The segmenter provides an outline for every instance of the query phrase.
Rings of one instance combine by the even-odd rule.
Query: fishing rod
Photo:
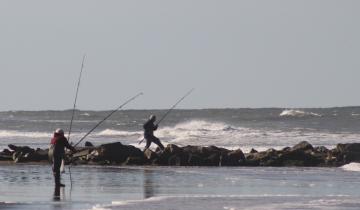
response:
[[[78,95],[80,84],[82,76],[83,69],[84,67],[84,63],[86,55],[84,55],[83,58],[81,66],[81,69],[80,74],[78,80],[76,92],[73,106],[72,115],[70,123],[68,137],[68,141],[70,141],[70,137],[72,129],[72,128],[74,117],[76,106]]]
[[[70,123],[68,137],[68,141],[70,141],[70,139],[72,128],[75,112],[77,101],[79,89],[81,81],[83,69],[84,67],[84,63],[86,55],[84,55],[82,61],[81,68],[78,80],[76,91],[73,107],[71,120]],[[71,168],[70,164],[68,168],[69,169],[69,173],[70,179],[71,187],[72,189],[72,179],[71,172]],[[64,160],[62,160],[61,171],[64,172],[65,172],[64,168],[65,162],[64,164]]]
[[[73,107],[72,111],[72,115],[70,123],[68,137],[68,141],[70,141],[70,137],[72,129],[73,122],[75,113],[76,106],[78,95],[80,84],[82,76],[83,69],[84,67],[84,63],[86,55],[84,55],[82,61],[81,68],[78,80],[76,91]],[[63,174],[65,171],[64,164],[65,166],[64,160],[62,160],[62,163],[60,169],[60,170]],[[70,174],[70,180],[71,178],[71,172]],[[70,171],[70,166],[69,169]]]
[[[90,135],[92,131],[93,131],[99,126],[106,120],[116,112],[122,108],[124,106],[134,100],[141,95],[143,95],[143,93],[141,92],[129,99],[118,107],[118,108],[114,110],[110,113],[102,120],[87,133],[73,146],[75,147],[81,142],[89,135]]]
[[[156,125],[157,126],[161,123],[174,108],[182,101],[194,91],[194,88],[193,88],[190,90],[182,97],[168,110],[158,122]],[[138,143],[141,144],[144,140],[145,138],[144,138]]]
[[[193,88],[189,91],[179,100],[168,110],[158,122],[157,125],[159,125],[167,116],[175,107],[189,95],[194,91],[194,88]]]

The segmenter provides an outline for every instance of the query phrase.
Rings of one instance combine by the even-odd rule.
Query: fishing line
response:
[[[114,110],[110,113],[103,119],[97,124],[87,133],[74,145],[74,147],[78,145],[80,143],[89,135],[99,126],[106,120],[110,117],[116,112],[122,108],[127,104],[134,100],[138,97],[144,94],[141,92],[129,99],[118,107],[118,108]]]

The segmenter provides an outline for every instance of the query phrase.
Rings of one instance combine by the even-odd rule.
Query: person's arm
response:
[[[158,128],[158,124],[156,124],[153,126],[153,130],[157,130]]]
[[[67,148],[73,152],[76,152],[76,150],[73,146],[69,144],[68,140],[65,138],[64,139],[66,149]]]

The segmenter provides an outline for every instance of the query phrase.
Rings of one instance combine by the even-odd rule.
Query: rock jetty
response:
[[[88,142],[86,147],[78,148],[76,153],[68,155],[67,164],[85,164],[108,165],[148,165],[171,166],[264,166],[281,167],[286,166],[309,167],[336,167],[353,162],[360,162],[360,143],[339,144],[333,149],[329,149],[323,146],[317,147],[313,147],[310,143],[303,141],[292,147],[286,147],[281,150],[270,149],[259,152],[253,149],[250,153],[243,153],[241,149],[231,150],[214,146],[187,146],[181,147],[174,144],[168,144],[164,151],[157,150],[153,151],[149,149],[142,151],[138,148],[118,142],[94,146]],[[9,149],[6,149],[0,152],[0,161],[12,161],[16,163],[39,162],[44,162],[48,161],[48,149],[34,149],[27,146],[21,146],[9,145]]]

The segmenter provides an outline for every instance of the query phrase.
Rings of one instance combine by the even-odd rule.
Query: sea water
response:
[[[357,162],[339,168],[321,168],[215,167],[110,167],[98,166],[72,166],[71,171],[71,183],[69,169],[62,177],[67,186],[58,191],[54,189],[53,179],[50,165],[0,165],[0,209],[155,209],[328,209],[360,209],[360,182],[359,176],[360,166]],[[164,144],[173,143],[181,146],[192,145],[214,145],[231,149],[240,148],[246,152],[253,148],[260,150],[271,148],[280,149],[305,140],[316,146],[324,145],[332,149],[338,143],[359,142],[360,132],[360,107],[344,107],[321,109],[282,109],[278,108],[260,109],[217,109],[195,110],[175,110],[163,122],[155,133]],[[32,147],[47,148],[53,131],[59,127],[68,130],[71,111],[46,111],[28,112],[22,111],[0,112],[0,149],[6,148],[8,144],[27,145]],[[167,110],[128,110],[118,112],[92,133],[86,140],[96,145],[118,141],[144,148],[137,143],[142,137],[142,125],[151,113],[161,117]],[[75,143],[110,112],[108,111],[76,111],[73,132],[69,141]]]
[[[278,108],[256,109],[215,109],[193,110],[174,110],[161,124],[155,133],[161,140],[165,144],[171,143],[183,146],[190,145],[214,145],[229,148],[240,148],[246,152],[252,148],[263,150],[270,148],[280,148],[293,145],[301,141],[305,140],[316,146],[334,147],[337,143],[356,142],[360,140],[360,107],[342,107],[342,108],[310,109],[286,109]],[[0,149],[6,148],[8,144],[23,145],[34,147],[46,148],[54,130],[59,127],[68,132],[72,111],[42,111],[30,112],[20,111],[0,112]],[[138,146],[138,140],[142,139],[143,130],[142,126],[151,113],[160,117],[168,110],[128,110],[117,112],[96,129],[85,141],[90,141],[97,145],[117,141]],[[76,111],[70,141],[75,143],[101,120],[111,112],[109,111]]]

